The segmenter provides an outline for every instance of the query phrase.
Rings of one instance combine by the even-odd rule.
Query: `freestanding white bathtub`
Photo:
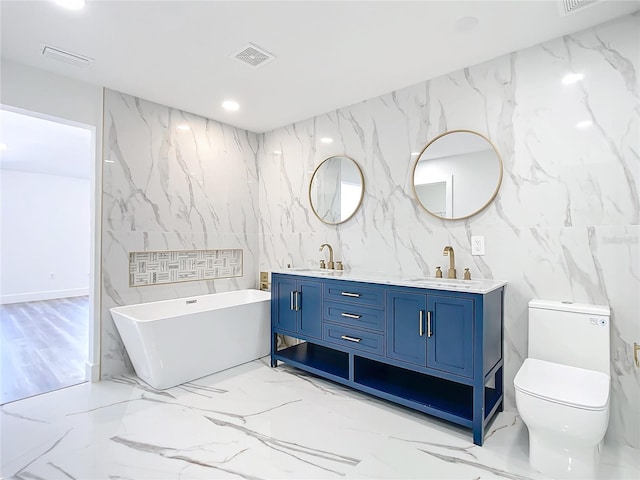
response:
[[[110,308],[111,313],[138,377],[156,389],[166,389],[267,355],[270,350],[270,292],[255,290],[241,290],[236,291]]]

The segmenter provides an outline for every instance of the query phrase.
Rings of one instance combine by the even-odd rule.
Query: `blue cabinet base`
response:
[[[503,409],[503,395],[499,379],[502,375],[502,361],[494,367],[481,387],[476,387],[395,366],[350,352],[346,352],[314,343],[306,342],[277,351],[271,355],[271,366],[276,367],[279,361],[347,386],[406,407],[440,418],[473,430],[474,443],[482,446],[485,428],[495,415]],[[474,419],[474,392],[476,388],[483,389],[483,404],[480,410],[484,412],[484,419]],[[486,386],[493,377],[494,381],[493,388]]]
[[[275,272],[272,276],[271,329],[271,366],[276,367],[279,361],[358,390],[415,410],[452,422],[472,430],[474,444],[482,445],[486,426],[503,407],[503,286],[485,293],[450,292],[402,286],[373,284],[340,279],[312,278]],[[304,343],[278,350],[276,341],[279,334],[299,339]]]

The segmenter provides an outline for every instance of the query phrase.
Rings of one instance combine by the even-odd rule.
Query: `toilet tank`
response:
[[[610,310],[608,306],[590,305],[567,302],[540,300],[529,301],[528,357],[601,372],[610,375]]]

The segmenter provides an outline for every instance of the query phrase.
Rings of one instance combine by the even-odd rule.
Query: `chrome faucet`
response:
[[[329,253],[329,260],[327,266],[328,269],[334,269],[333,250],[330,244],[326,243],[320,246],[319,251],[322,252],[322,251],[325,246],[328,247]]]
[[[455,262],[454,251],[453,247],[449,246],[445,246],[443,252],[443,256],[449,256],[450,264],[448,272],[448,278],[452,278],[453,279],[457,278],[456,275]]]

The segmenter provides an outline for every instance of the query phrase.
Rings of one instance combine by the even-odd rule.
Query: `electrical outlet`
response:
[[[485,245],[484,236],[471,236],[471,251],[472,255],[485,255]]]

